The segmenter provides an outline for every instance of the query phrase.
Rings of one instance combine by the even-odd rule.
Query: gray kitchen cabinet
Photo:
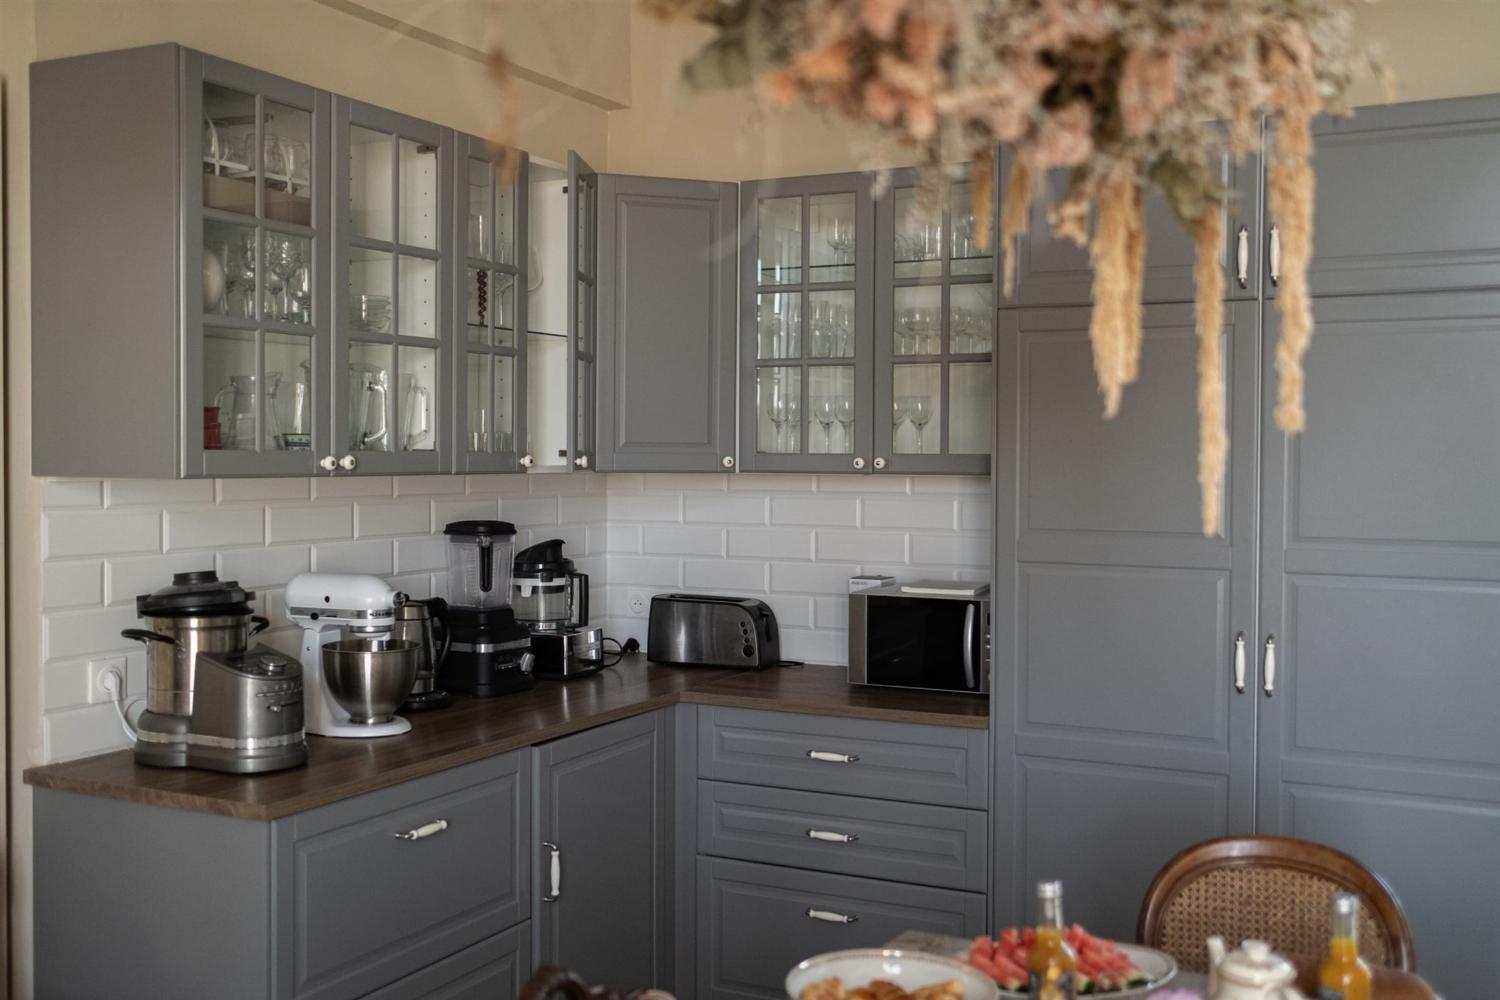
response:
[[[740,191],[740,468],[749,471],[866,471],[872,454],[874,356],[873,351],[874,210],[868,174],[841,174],[744,182]]]
[[[435,963],[416,973],[368,995],[366,1000],[517,1000],[522,987],[530,975],[531,938],[529,921]]]
[[[698,975],[696,997],[705,1000],[781,1000],[785,997],[784,978],[792,966],[814,954],[851,948],[879,947],[903,931],[916,930],[960,936],[977,935],[985,931],[985,897],[981,895],[715,858],[698,859]]]
[[[534,878],[537,963],[568,966],[588,980],[626,991],[666,983],[672,974],[671,851],[672,741],[666,713],[660,711],[612,723],[538,746],[535,753],[535,817]]]
[[[1103,420],[1090,357],[1087,308],[1002,310],[997,348],[998,392],[1015,400],[998,412],[996,448],[997,477],[992,722],[996,758],[994,905],[997,925],[1030,918],[1030,888],[1041,879],[1062,878],[1069,886],[1069,917],[1106,936],[1131,939],[1140,900],[1154,873],[1176,850],[1208,837],[1252,829],[1255,696],[1249,679],[1243,694],[1235,686],[1236,637],[1254,645],[1257,439],[1258,305],[1229,303],[1223,337],[1231,450],[1220,536],[1202,536],[1196,466],[1196,342],[1190,305],[1147,306],[1140,382],[1128,388],[1116,419]]]
[[[33,230],[33,471],[37,474],[156,478],[309,475],[333,449],[328,361],[334,317],[330,299],[330,98],[320,91],[174,45],[169,44],[34,63],[32,67],[32,213],[41,223]]]
[[[607,471],[708,472],[735,468],[736,264],[737,186],[733,184],[604,174],[600,179],[598,298],[598,440],[596,469]]]
[[[1052,204],[1067,188],[1070,170],[1058,169],[1042,178],[1028,213],[1028,232],[1017,245],[1015,289],[1012,304],[1021,306],[1084,305],[1092,301],[1093,273],[1087,249],[1068,240],[1053,237],[1046,216]],[[1252,300],[1259,298],[1261,275],[1260,258],[1264,248],[1261,219],[1262,176],[1260,155],[1249,154],[1239,163],[1227,148],[1219,150],[1214,160],[1216,180],[1223,186],[1224,243],[1221,254],[1226,298]],[[1153,187],[1148,192],[1145,215],[1147,232],[1143,298],[1146,303],[1192,302],[1195,298],[1193,268],[1196,251],[1195,240],[1175,218],[1160,191]],[[1002,154],[1002,167],[1007,177],[1012,164],[1008,154]],[[1325,155],[1320,140],[1317,161]],[[1320,204],[1324,196],[1320,185],[1318,199]]]
[[[921,472],[981,475],[989,473],[992,431],[994,325],[996,314],[996,213],[977,219],[970,180],[952,181],[939,205],[928,208],[915,170],[894,171],[888,191],[876,204],[875,366],[872,470],[896,474]]]
[[[455,471],[471,473],[523,472],[521,445],[527,440],[527,327],[529,255],[518,250],[529,246],[528,156],[520,150],[508,150],[509,159],[499,160],[487,140],[459,133],[455,140],[453,189],[455,242],[462,247],[463,266],[453,268],[453,307],[461,311],[452,328],[461,332],[451,353],[455,368],[446,381],[453,389]]]
[[[1370,294],[1500,286],[1500,180],[1493,167],[1500,154],[1500,94],[1357,109],[1352,118],[1319,118],[1314,127],[1316,190],[1313,248],[1308,282],[1314,295]],[[1266,282],[1265,293],[1272,298],[1279,292],[1274,278]],[[1275,254],[1267,254],[1268,275],[1276,269]],[[1277,222],[1267,205],[1268,227]],[[1267,130],[1274,144],[1274,127]]]
[[[588,470],[594,465],[597,431],[596,405],[597,377],[597,299],[599,174],[571,149],[568,155],[568,204],[570,224],[568,234],[568,273],[571,290],[568,296],[568,324],[570,343],[569,445],[571,454],[570,468]]]
[[[1262,832],[1315,839],[1350,853],[1386,877],[1404,906],[1414,932],[1420,972],[1451,997],[1500,977],[1500,956],[1478,935],[1453,931],[1499,924],[1500,760],[1494,721],[1500,717],[1500,679],[1494,660],[1500,641],[1500,509],[1500,295],[1494,292],[1315,299],[1316,333],[1307,357],[1307,431],[1291,439],[1274,427],[1275,358],[1264,352],[1261,627],[1256,637],[1259,781],[1258,824]],[[1437,203],[1432,212],[1486,211],[1483,205]],[[1279,314],[1267,310],[1267,343],[1279,333]],[[1447,123],[1429,133],[1441,147],[1454,133]],[[1446,111],[1465,112],[1479,105],[1465,101]],[[1267,652],[1274,638],[1275,670],[1268,669]]]
[[[462,996],[466,979],[504,981],[510,954],[529,970],[529,947],[503,934],[530,916],[530,752],[520,750],[268,823],[41,789],[35,791],[36,978],[38,996],[201,996],[343,1000],[390,988],[379,996],[423,995],[442,986]],[[414,839],[398,836],[438,820],[447,825],[435,834]]]

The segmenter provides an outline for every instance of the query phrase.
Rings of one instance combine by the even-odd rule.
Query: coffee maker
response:
[[[602,629],[588,627],[589,607],[589,577],[576,571],[575,563],[563,556],[563,539],[549,539],[522,550],[515,556],[513,605],[517,619],[529,629],[537,676],[564,679],[592,674],[602,668]]]
[[[511,605],[511,579],[515,526],[505,521],[469,520],[448,523],[443,530],[448,542],[448,624],[451,634],[448,654],[440,666],[437,679],[442,688],[484,697],[528,689],[535,684],[529,630],[517,620]]]

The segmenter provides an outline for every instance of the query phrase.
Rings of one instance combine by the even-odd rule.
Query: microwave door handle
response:
[[[976,690],[974,666],[975,631],[977,618],[977,604],[969,603],[966,607],[963,640],[963,662],[966,690],[972,691]]]

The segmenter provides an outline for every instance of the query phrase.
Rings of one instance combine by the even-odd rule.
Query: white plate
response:
[[[908,990],[956,979],[964,986],[963,1000],[995,1000],[1001,995],[995,983],[986,975],[964,962],[932,954],[886,949],[855,949],[820,954],[800,963],[788,973],[785,983],[788,998],[798,1000],[801,990],[815,982],[838,976],[848,988],[861,987],[876,979],[888,980]]]
[[[1178,969],[1174,958],[1167,953],[1133,944],[1115,943],[1132,964],[1150,979],[1145,985],[1123,990],[1114,990],[1087,994],[1110,1000],[1130,1000],[1144,997],[1168,984],[1176,975]],[[999,990],[998,996],[1007,1000],[1027,1000],[1029,993]]]

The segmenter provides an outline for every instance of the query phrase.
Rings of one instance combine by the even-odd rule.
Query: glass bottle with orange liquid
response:
[[[1332,930],[1328,954],[1318,968],[1318,1000],[1370,1000],[1372,993],[1372,975],[1369,967],[1358,955],[1358,936],[1359,898],[1353,894],[1341,893],[1334,895],[1332,903]]]
[[[1060,881],[1038,882],[1036,938],[1028,953],[1029,993],[1033,1000],[1075,1000],[1075,955],[1063,938],[1062,885]]]

